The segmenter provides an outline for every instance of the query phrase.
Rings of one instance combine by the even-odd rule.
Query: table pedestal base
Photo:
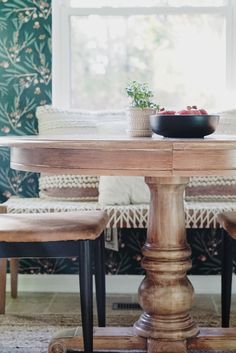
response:
[[[146,339],[136,335],[133,327],[108,327],[104,328],[94,327],[94,351],[98,351],[107,350],[113,352],[120,350],[131,351],[138,350],[148,352],[150,351],[158,353],[164,352],[167,353],[185,353],[187,349],[198,350],[233,350],[236,346],[236,328],[201,328],[199,334],[195,337],[186,340],[176,341],[153,339]],[[66,353],[67,350],[83,351],[83,343],[82,330],[81,326],[76,328],[68,329],[61,332],[51,340],[48,351],[50,353]]]

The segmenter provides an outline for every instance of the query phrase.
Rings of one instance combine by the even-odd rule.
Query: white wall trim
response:
[[[52,101],[55,106],[65,108],[69,108],[70,102],[70,76],[71,72],[70,57],[70,17],[68,11],[68,3],[63,0],[53,0],[52,3],[52,84]]]
[[[38,292],[78,292],[79,288],[78,275],[19,275],[19,291]],[[136,275],[111,275],[106,277],[107,293],[136,293],[143,277]],[[195,294],[220,294],[221,279],[220,275],[212,275],[198,276],[189,276],[189,277],[195,289]],[[236,281],[233,277],[232,293],[236,294]],[[10,278],[8,273],[7,278],[7,290],[10,291]]]
[[[236,45],[234,45],[236,40],[236,1],[234,0],[228,0],[227,14],[226,19],[226,79],[227,87],[229,91],[234,91],[235,93],[236,87],[236,69],[235,65],[236,57]]]

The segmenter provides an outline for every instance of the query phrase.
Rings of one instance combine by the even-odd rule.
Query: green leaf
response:
[[[126,88],[126,92],[128,96],[132,99],[131,104],[132,107],[144,109],[145,108],[159,108],[159,106],[150,100],[153,96],[153,95],[152,91],[148,88],[148,84],[146,83],[140,83],[136,81],[131,81]]]

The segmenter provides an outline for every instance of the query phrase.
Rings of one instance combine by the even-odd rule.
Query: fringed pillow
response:
[[[190,178],[190,181],[185,190],[185,200],[188,201],[236,201],[236,177],[228,177],[211,176],[207,177],[194,177]]]
[[[98,201],[98,195],[99,177],[95,176],[66,175],[52,175],[42,174],[39,180],[40,197],[45,198],[51,198],[72,200],[85,201]]]

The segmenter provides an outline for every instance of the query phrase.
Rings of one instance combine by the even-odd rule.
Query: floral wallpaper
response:
[[[51,103],[51,5],[50,0],[0,0],[0,135],[21,135],[37,133],[37,121],[35,115],[35,110],[37,106]],[[141,266],[141,248],[146,238],[146,231],[141,229],[135,230],[119,230],[120,252],[106,251],[106,258],[107,274],[138,274],[143,273]],[[219,273],[221,269],[221,239],[217,231],[195,230],[188,230],[188,238],[192,248],[193,256],[193,266],[192,273],[198,273],[202,274]],[[9,151],[4,148],[0,148],[0,203],[13,195],[32,197],[37,196],[38,190],[38,176],[33,173],[18,172],[10,169],[9,164]],[[21,259],[20,269],[21,273],[77,273],[78,269],[76,259]]]
[[[37,122],[35,116],[35,110],[38,105],[43,105],[51,102],[51,7],[50,2],[34,0],[35,1],[21,0],[0,0],[0,115],[0,135],[12,135],[37,134]],[[36,175],[32,173],[23,173],[10,170],[9,165],[9,155],[7,149],[0,149],[0,200],[3,201],[13,195],[25,196],[30,197],[37,195],[38,184]]]

